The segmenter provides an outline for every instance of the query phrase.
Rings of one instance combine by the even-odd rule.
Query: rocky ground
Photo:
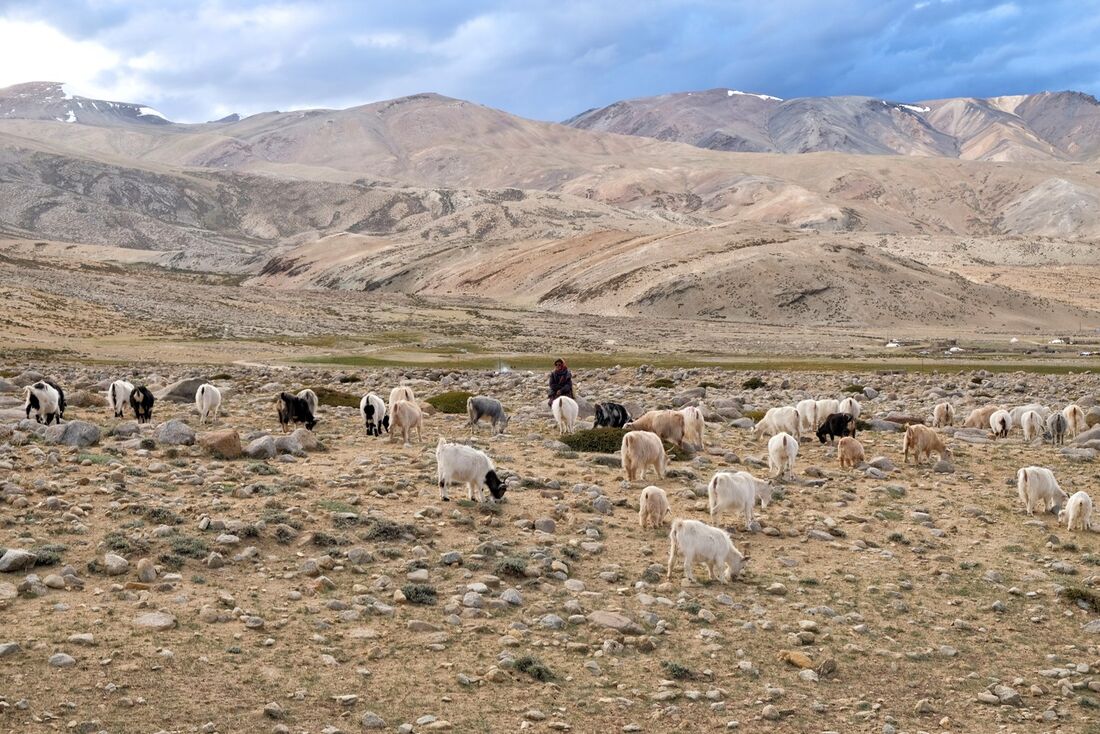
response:
[[[126,370],[12,364],[0,384],[0,548],[8,549],[0,563],[0,731],[172,732],[541,731],[1090,731],[1100,705],[1100,535],[1067,532],[1050,514],[1028,518],[1016,498],[1014,471],[1030,463],[1052,467],[1066,492],[1096,490],[1097,428],[1067,449],[949,429],[954,465],[903,466],[897,420],[924,415],[943,396],[963,411],[976,404],[1079,401],[1099,421],[1100,380],[1094,375],[747,373],[701,370],[606,369],[577,374],[579,395],[646,407],[699,402],[709,418],[706,450],[674,465],[668,478],[627,484],[614,456],[571,452],[558,441],[543,400],[543,374],[396,370],[341,372],[247,368],[135,368],[131,376],[157,387],[197,374],[214,380],[226,396],[217,426],[200,426],[192,405],[162,399],[149,425],[111,418],[99,391]],[[664,579],[668,531],[638,528],[637,495],[651,481],[667,490],[675,516],[707,520],[705,486],[717,469],[744,469],[765,477],[764,444],[751,442],[743,415],[805,396],[839,396],[864,386],[864,415],[876,429],[859,434],[874,465],[841,471],[831,448],[803,441],[795,475],[748,533],[739,518],[726,518],[736,544],[751,557],[744,574],[731,584]],[[460,415],[427,415],[423,442],[409,447],[364,435],[355,408],[324,406],[316,433],[279,434],[270,396],[281,388],[383,393],[407,378],[422,399],[453,389],[497,395],[514,416],[506,436],[472,435]],[[471,441],[491,454],[510,487],[500,506],[440,501],[433,477],[436,436]],[[52,375],[69,389],[68,426],[51,430],[20,420],[18,387],[36,377],[34,368]],[[754,375],[767,385],[751,391],[741,384]]]

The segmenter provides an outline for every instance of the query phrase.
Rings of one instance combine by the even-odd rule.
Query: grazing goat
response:
[[[661,438],[651,431],[631,430],[623,436],[621,446],[621,462],[628,481],[636,481],[643,478],[647,469],[652,468],[657,474],[659,478],[664,478],[667,468],[667,456]]]
[[[817,425],[815,428],[820,426],[829,416],[840,412],[840,401],[833,399],[816,400],[816,415]]]
[[[665,579],[671,579],[672,566],[678,551],[684,558],[684,578],[694,582],[693,567],[696,557],[706,565],[712,579],[727,583],[739,575],[745,563],[748,559],[739,552],[726,532],[696,520],[677,518],[672,523],[670,534],[670,550]]]
[[[1006,438],[1013,425],[1013,420],[1010,413],[1005,410],[998,410],[991,415],[989,419],[989,424],[994,437],[1002,438]]]
[[[412,430],[416,429],[418,443],[422,442],[421,429],[423,418],[423,414],[419,406],[415,401],[399,400],[392,407],[390,413],[390,442],[395,441],[398,431],[400,431],[404,445],[409,447]]]
[[[998,405],[988,405],[982,407],[976,408],[970,412],[963,424],[963,428],[984,428],[989,425],[990,417],[996,412],[1003,409]]]
[[[796,411],[799,416],[799,428],[800,434],[808,434],[814,432],[817,427],[817,401],[810,399],[805,399],[798,402],[795,407]]]
[[[476,428],[477,424],[483,419],[488,419],[491,425],[494,434],[503,434],[511,418],[506,414],[502,403],[498,400],[484,396],[471,396],[467,401],[468,427]]]
[[[273,399],[277,409],[278,419],[283,432],[287,432],[290,423],[304,423],[306,428],[311,431],[318,422],[307,401],[287,392],[281,392]]]
[[[575,429],[576,423],[579,413],[579,406],[575,400],[567,396],[560,396],[555,398],[551,406],[554,419],[561,435],[572,433]]]
[[[1053,445],[1060,445],[1064,443],[1065,438],[1068,428],[1068,421],[1063,413],[1052,413],[1047,419],[1046,426],[1047,432]]]
[[[25,402],[24,407],[26,417],[29,419],[31,412],[35,411],[36,421],[48,425],[52,422],[60,424],[64,410],[64,398],[60,388],[54,383],[48,380],[41,380],[23,388]]]
[[[1058,514],[1059,522],[1064,522],[1069,530],[1076,530],[1087,531],[1092,529],[1092,518],[1093,504],[1090,496],[1084,491],[1079,491],[1070,496],[1064,507]]]
[[[709,512],[713,523],[717,524],[722,513],[726,511],[739,512],[744,516],[746,530],[751,530],[753,522],[753,507],[758,500],[762,508],[766,509],[773,496],[773,487],[769,482],[761,481],[747,471],[738,472],[719,472],[714,475],[708,485],[707,491]]]
[[[798,453],[799,442],[787,433],[778,433],[768,441],[768,458],[769,468],[775,478],[785,476],[789,479],[793,479],[794,464]]]
[[[1029,443],[1042,436],[1044,429],[1044,421],[1037,411],[1029,411],[1024,413],[1021,419],[1021,427],[1023,434],[1024,441]]]
[[[1032,411],[1037,412],[1044,421],[1053,412],[1047,407],[1038,403],[1031,403],[1029,404],[1012,408],[1008,411],[1011,419],[1011,426],[1016,426],[1021,425],[1022,417],[1025,413]]]
[[[630,416],[625,406],[612,402],[597,403],[594,408],[595,413],[594,422],[594,427],[599,427],[622,428],[626,423],[630,421]]]
[[[932,427],[945,427],[953,425],[955,417],[955,409],[949,402],[941,402],[934,407],[932,415]]]
[[[1067,499],[1065,492],[1061,489],[1052,471],[1043,467],[1032,466],[1019,469],[1017,474],[1019,499],[1024,503],[1027,514],[1033,515],[1034,508],[1038,507],[1043,511],[1050,511],[1063,505]]]
[[[853,437],[856,435],[856,419],[849,414],[845,413],[834,413],[826,418],[821,424],[816,434],[822,444],[826,443],[826,441],[832,442],[835,438],[849,435]]]
[[[217,424],[218,414],[222,398],[220,391],[212,384],[207,383],[202,385],[197,389],[195,397],[195,403],[200,415],[200,424],[205,424],[208,416],[212,415],[213,422]],[[301,398],[306,400],[308,404],[308,398]],[[311,395],[313,391],[308,391]]]
[[[640,417],[625,424],[623,428],[629,431],[635,430],[648,431],[683,450],[687,450],[685,446],[685,433],[686,429],[684,415],[678,411],[672,410],[655,410],[647,412]]]
[[[865,462],[865,453],[862,444],[854,438],[848,437],[841,437],[837,444],[837,454],[839,463],[841,468],[854,468]]]
[[[408,386],[399,386],[392,389],[389,396],[388,407],[388,411],[392,416],[393,407],[397,402],[402,400],[410,402],[416,402],[413,390]]]
[[[307,388],[297,392],[297,397],[307,402],[311,415],[317,415],[319,404],[319,400],[317,394],[311,389]]]
[[[861,406],[859,402],[852,397],[848,397],[840,401],[838,412],[841,413],[846,413],[852,416],[853,419],[859,419],[861,412]]]
[[[639,522],[642,529],[650,527],[657,528],[663,526],[667,518],[671,516],[671,511],[667,495],[663,489],[650,485],[641,491],[639,501]]]
[[[437,462],[437,475],[441,499],[448,502],[447,487],[452,484],[466,484],[469,500],[484,501],[482,487],[487,487],[494,501],[501,499],[506,492],[506,485],[500,479],[490,458],[483,452],[474,448],[460,444],[447,442],[441,435],[438,440],[435,454]],[[395,408],[399,408],[402,404],[415,405],[406,401],[399,401]]]
[[[122,418],[126,407],[129,403],[130,394],[134,391],[134,384],[124,380],[115,380],[109,387],[106,393],[106,397],[108,405],[112,409],[115,418]]]
[[[696,450],[701,451],[704,447],[704,438],[705,422],[702,412],[698,407],[692,406],[686,406],[679,411],[684,417],[684,439],[686,443],[690,443]]]
[[[798,440],[801,436],[800,430],[800,417],[795,407],[785,406],[770,408],[760,421],[756,423],[751,433],[751,437],[754,441],[762,436],[773,436],[780,433],[786,433],[793,436]]]
[[[135,419],[140,423],[146,423],[151,422],[155,400],[155,396],[152,393],[145,385],[140,386],[136,386],[130,395],[129,400],[130,405],[134,413]]]
[[[1076,404],[1069,404],[1061,411],[1062,415],[1066,418],[1068,431],[1071,437],[1075,437],[1080,433],[1087,430],[1088,426],[1084,410]]]
[[[925,458],[930,458],[932,453],[938,454],[941,460],[949,460],[952,452],[946,446],[942,438],[932,429],[920,424],[912,424],[907,426],[903,440],[903,447],[904,463],[908,463],[911,453],[914,457],[914,462],[918,464]]]
[[[366,433],[371,436],[380,436],[383,432],[388,430],[390,422],[385,402],[375,392],[369,392],[361,398],[359,409],[363,420]]]

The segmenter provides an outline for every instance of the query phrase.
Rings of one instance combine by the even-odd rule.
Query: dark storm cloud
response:
[[[138,95],[173,119],[204,120],[229,113],[311,106],[345,106],[429,90],[472,100],[536,119],[558,119],[623,98],[715,87],[736,88],[781,96],[860,94],[906,101],[949,96],[986,96],[1070,88],[1091,93],[1100,91],[1100,53],[1093,41],[1100,28],[1100,12],[1091,3],[978,0],[852,0],[847,2],[658,0],[624,2],[504,0],[373,2],[126,2],[107,0],[64,2],[48,0],[31,5],[0,1],[0,18],[13,22],[47,24],[75,42],[98,45],[116,60],[91,70],[75,67],[70,75],[93,92]],[[71,54],[79,65],[81,46]]]

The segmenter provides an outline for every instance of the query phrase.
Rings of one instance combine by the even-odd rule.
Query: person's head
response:
[[[559,358],[555,360],[554,365],[555,370],[562,370],[566,368],[566,365],[563,359]]]

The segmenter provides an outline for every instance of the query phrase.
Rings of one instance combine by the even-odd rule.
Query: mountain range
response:
[[[1100,147],[1096,99],[1075,92],[904,104],[848,96],[791,100],[719,90],[628,101],[584,113],[562,124],[533,121],[465,101],[428,93],[350,108],[272,112],[199,124],[177,124],[145,105],[69,96],[60,84],[40,82],[0,89],[0,234],[17,239],[42,239],[152,251],[162,265],[240,273],[252,284],[394,291],[456,297],[488,297],[527,307],[745,320],[874,323],[989,323],[990,327],[1088,322],[1088,310],[970,279],[923,264],[916,242],[998,240],[1002,252],[1042,265],[1019,254],[1041,241],[1081,243],[1100,236],[1100,173],[1090,164]],[[912,295],[902,307],[890,302],[891,290]]]

